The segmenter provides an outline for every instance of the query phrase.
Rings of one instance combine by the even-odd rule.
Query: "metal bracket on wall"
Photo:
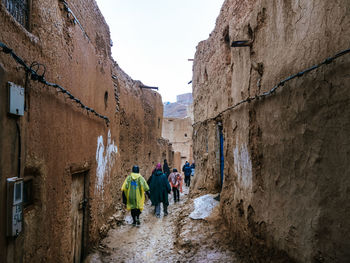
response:
[[[151,89],[158,90],[158,87],[154,87],[142,85],[140,85],[140,88],[143,89]]]
[[[253,41],[251,40],[241,40],[237,41],[233,41],[231,44],[231,47],[248,47],[248,46],[250,47],[252,45]]]

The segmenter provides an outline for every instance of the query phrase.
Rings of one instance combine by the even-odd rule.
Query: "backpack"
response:
[[[175,175],[175,181],[178,186],[180,186],[181,182],[181,177],[180,173],[177,172]]]

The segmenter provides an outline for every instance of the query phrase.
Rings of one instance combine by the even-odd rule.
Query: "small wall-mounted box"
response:
[[[23,178],[13,177],[11,178],[7,178],[7,232],[7,236],[17,237],[21,233],[22,229],[23,215],[22,209],[23,197]]]
[[[9,92],[8,90],[9,98],[9,113],[15,115],[19,116],[23,116],[24,114],[24,109],[25,93],[24,88],[11,82],[8,82]]]

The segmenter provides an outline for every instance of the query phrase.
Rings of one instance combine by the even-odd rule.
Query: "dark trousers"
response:
[[[137,222],[135,221],[138,220],[139,220],[139,216],[141,213],[140,209],[131,209],[131,215],[133,219],[133,223]]]
[[[174,202],[175,202],[179,201],[180,193],[179,194],[179,189],[176,187],[172,187],[172,189],[174,197]]]
[[[186,176],[185,174],[185,183],[188,188],[190,186],[191,176],[191,175]]]
[[[155,204],[155,214],[158,216],[160,216],[160,204],[159,202],[156,206]],[[168,206],[163,203],[163,209],[164,215],[167,215],[168,214],[167,209]]]

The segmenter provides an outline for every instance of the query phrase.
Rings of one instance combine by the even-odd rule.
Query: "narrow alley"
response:
[[[113,216],[113,220],[109,223],[112,227],[108,232],[107,237],[101,241],[95,253],[88,256],[84,263],[129,262],[221,262],[247,262],[238,257],[232,247],[227,229],[220,219],[218,212],[218,206],[215,207],[209,217],[202,219],[190,219],[190,213],[194,210],[193,200],[188,198],[188,188],[185,187],[180,203],[174,203],[172,197],[170,200],[169,213],[168,217],[163,215],[159,219],[154,216],[154,209],[148,201],[141,216],[141,226],[133,226],[130,211],[125,214],[125,210],[119,206],[118,213]]]
[[[176,262],[299,263],[350,263],[350,0],[168,0],[0,0],[0,263],[39,263]],[[167,211],[159,213],[159,204],[171,202]],[[180,203],[172,200],[182,188]]]

